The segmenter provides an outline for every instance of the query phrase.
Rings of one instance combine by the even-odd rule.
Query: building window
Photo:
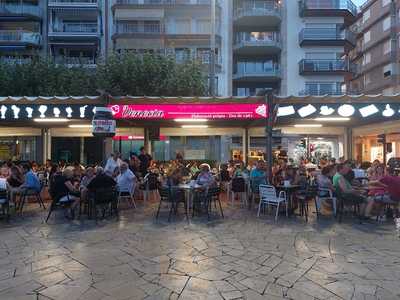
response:
[[[383,45],[383,51],[384,55],[385,55],[391,52],[391,40],[388,40],[384,42]]]
[[[371,61],[371,54],[372,53],[368,52],[364,54],[363,61],[363,65],[369,64]]]
[[[189,19],[178,19],[176,20],[175,21],[175,28],[174,33],[177,34],[190,34],[191,32],[191,20]]]
[[[206,20],[197,20],[196,25],[197,23],[197,29],[196,33],[201,34],[210,34],[211,32],[211,25],[210,20],[204,19]]]
[[[370,9],[366,10],[363,14],[363,23],[367,22],[370,17]]]
[[[382,7],[384,7],[390,3],[392,1],[390,0],[382,0]]]
[[[391,26],[391,21],[390,17],[391,16],[387,17],[383,20],[382,24],[383,28],[383,31],[389,30]]]
[[[306,82],[305,85],[305,94],[308,95],[335,95],[342,94],[341,88],[342,84],[343,83],[337,82]]]
[[[364,40],[364,44],[368,43],[370,41],[371,37],[371,33],[372,32],[368,31],[364,33],[364,38],[363,38]]]
[[[383,67],[383,77],[386,78],[391,76],[392,72],[392,65],[390,64]]]

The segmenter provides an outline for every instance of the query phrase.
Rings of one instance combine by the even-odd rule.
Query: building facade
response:
[[[399,56],[398,21],[399,16],[398,11],[400,7],[400,1],[394,0],[370,0],[362,6],[356,21],[351,28],[357,33],[357,38],[356,47],[350,52],[349,56],[352,62],[357,65],[356,73],[347,80],[347,90],[352,93],[377,94],[381,93],[388,94],[398,93],[400,90],[400,85],[398,73]]]

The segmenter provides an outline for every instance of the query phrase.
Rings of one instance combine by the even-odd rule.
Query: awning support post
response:
[[[274,118],[274,97],[272,91],[268,91],[265,101],[266,101],[267,116],[266,119],[266,127],[265,131],[266,135],[266,148],[267,170],[267,177],[270,183],[272,182],[272,172],[273,162],[272,139],[273,134]]]

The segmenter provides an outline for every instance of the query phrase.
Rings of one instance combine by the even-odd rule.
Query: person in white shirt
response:
[[[127,192],[131,194],[134,192],[136,180],[136,177],[132,171],[128,168],[128,164],[124,162],[123,161],[120,167],[120,173],[117,177],[117,187],[120,192]]]
[[[114,177],[118,174],[118,170],[123,162],[120,158],[120,153],[118,152],[113,153],[108,159],[104,169],[105,174],[109,176]]]

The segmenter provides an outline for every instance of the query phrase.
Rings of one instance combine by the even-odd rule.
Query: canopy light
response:
[[[208,128],[208,125],[183,125],[180,127],[185,128]]]
[[[319,128],[323,126],[322,124],[295,124],[294,127],[299,128]]]
[[[173,120],[176,122],[194,122],[192,123],[199,122],[206,122],[209,120],[207,119],[194,119],[182,118],[178,118]]]
[[[317,140],[324,140],[326,138],[321,137],[317,137]]]
[[[92,125],[90,124],[72,124],[67,127],[71,128],[92,128]]]
[[[325,105],[323,106],[321,106],[320,110],[320,114],[324,116],[328,116],[334,113],[335,111],[336,110]]]
[[[355,112],[355,108],[351,105],[346,104],[342,105],[338,108],[338,114],[343,117],[348,117],[352,116]]]
[[[287,106],[285,107],[279,107],[278,110],[277,115],[278,117],[287,116],[295,114],[295,110],[293,106]]]
[[[316,112],[317,110],[313,105],[309,104],[309,105],[303,107],[298,110],[298,114],[303,118],[308,116]]]
[[[359,109],[360,114],[364,117],[364,118],[372,115],[380,111],[378,109],[375,105],[371,104],[372,105],[369,105]]]
[[[333,122],[336,121],[340,121],[338,122],[345,121],[350,121],[351,119],[347,117],[318,117],[320,118],[316,118],[313,120],[318,121],[328,122],[333,121]]]
[[[35,118],[34,121],[37,122],[45,123],[46,122],[57,122],[59,123],[64,122],[68,122],[69,120],[65,118]]]
[[[383,116],[386,117],[392,117],[395,113],[395,112],[391,107],[389,104],[387,104],[384,111],[382,113]]]

